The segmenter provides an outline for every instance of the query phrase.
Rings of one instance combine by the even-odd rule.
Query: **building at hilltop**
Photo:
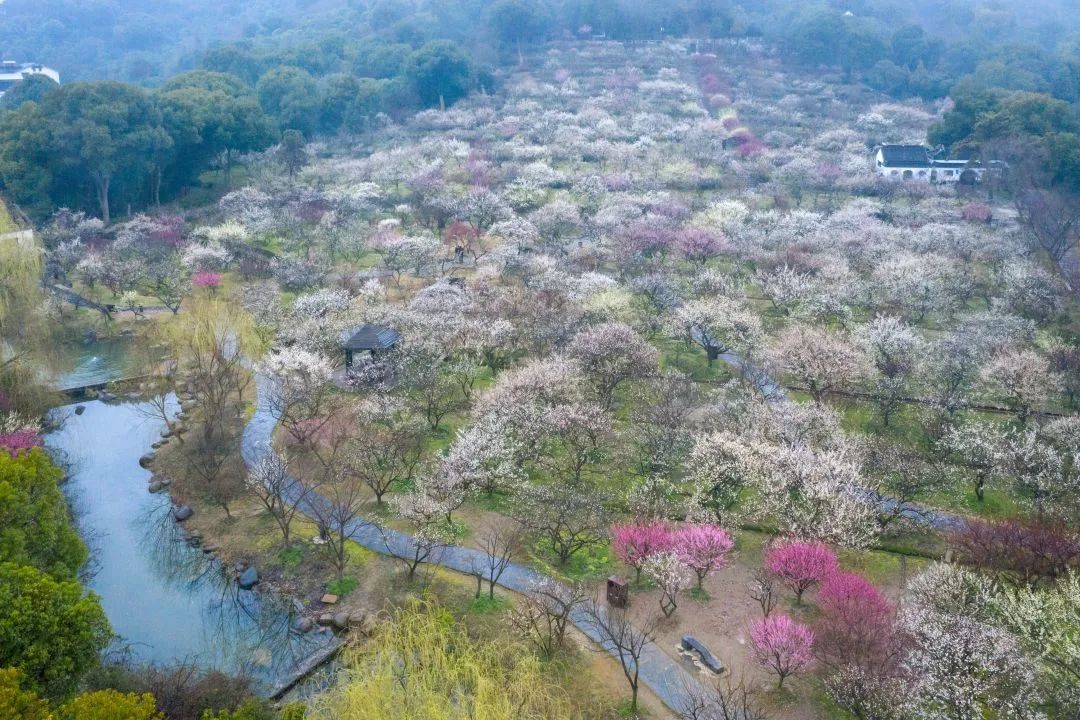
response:
[[[0,97],[17,84],[26,78],[33,75],[44,75],[59,84],[60,76],[57,71],[36,63],[19,63],[13,60],[2,60],[0,64]]]
[[[942,150],[932,151],[920,145],[878,145],[874,152],[875,173],[882,178],[899,181],[919,181],[938,184],[951,183],[975,184],[981,180],[985,170],[976,160],[943,160],[936,157]]]

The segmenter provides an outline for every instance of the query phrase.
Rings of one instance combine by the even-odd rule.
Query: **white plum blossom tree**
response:
[[[676,611],[678,595],[690,585],[690,575],[689,568],[676,551],[663,551],[652,554],[645,558],[642,568],[642,574],[653,582],[660,591],[660,607],[665,617],[669,617]]]
[[[1005,399],[1024,423],[1034,414],[1042,410],[1061,388],[1060,378],[1053,371],[1045,357],[1030,349],[1010,349],[999,353],[983,366],[980,374],[983,381],[990,391]]]
[[[989,623],[991,587],[985,579],[953,566],[938,564],[913,579],[899,617],[900,625],[915,643],[903,660],[917,681],[909,700],[916,717],[946,717],[961,720],[977,720],[992,712],[996,718],[1042,718],[1036,687],[1034,665],[1013,636]]]
[[[260,371],[272,379],[271,401],[280,422],[297,442],[309,443],[332,418],[329,408],[334,366],[322,356],[297,347],[290,347],[267,355],[259,367]]]
[[[880,315],[872,321],[856,329],[854,339],[870,359],[874,372],[874,387],[875,401],[881,414],[884,425],[888,426],[893,413],[908,394],[912,379],[919,370],[920,362],[924,352],[924,343],[911,327],[898,318]]]
[[[715,297],[709,299],[695,300],[678,307],[670,320],[669,329],[672,335],[705,348],[710,366],[721,354],[733,351],[752,356],[760,346],[764,336],[760,320],[744,303],[725,297]]]
[[[868,369],[865,355],[844,336],[832,331],[796,324],[785,329],[768,351],[768,364],[776,370],[794,377],[810,394],[818,405],[828,394],[849,389],[867,375]]]
[[[656,372],[659,355],[655,348],[630,327],[622,323],[606,323],[582,330],[572,339],[567,351],[570,356],[579,362],[582,370],[592,381],[601,404],[607,409],[611,406],[616,390],[626,382],[648,377]]]

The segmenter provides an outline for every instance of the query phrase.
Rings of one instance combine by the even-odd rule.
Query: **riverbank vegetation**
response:
[[[252,698],[250,684],[189,667],[126,670],[110,661],[102,663],[102,654],[114,639],[98,597],[81,585],[88,553],[72,522],[60,485],[65,475],[42,450],[35,429],[23,428],[14,433],[0,431],[0,658],[0,716],[12,720],[93,720],[98,719],[151,720],[166,717],[176,720],[205,720],[208,712],[217,720],[262,720],[277,716],[263,703]]]
[[[198,68],[151,89],[103,83],[65,85],[0,117],[0,170],[5,190],[40,218],[44,255],[22,254],[0,320],[5,339],[39,311],[46,278],[50,327],[126,319],[144,342],[147,393],[180,397],[182,417],[162,416],[170,435],[151,462],[185,515],[185,530],[228,567],[258,568],[262,588],[293,600],[302,634],[319,624],[352,630],[335,679],[282,717],[617,717],[910,720],[925,718],[1071,718],[1080,710],[1074,626],[1080,621],[1080,269],[1075,48],[1064,35],[992,9],[866,6],[857,14],[787,6],[533,3],[494,2],[471,30],[450,3],[438,31],[424,17],[433,6],[348,8],[367,34],[293,45],[260,37],[207,50]],[[239,689],[214,708],[169,700],[170,681],[150,670],[100,671],[54,686],[33,652],[0,645],[7,695],[34,711],[36,692],[63,718],[75,692],[151,693],[165,717],[263,717],[270,712]],[[0,576],[93,614],[74,578],[83,556],[66,530],[43,550],[14,533]],[[984,172],[981,183],[894,182],[875,173],[871,151],[878,143],[942,145]],[[34,446],[35,424],[5,410],[13,463],[46,462]],[[913,23],[926,16],[974,26],[967,42],[953,46]],[[111,130],[100,156],[86,153],[72,128]],[[196,672],[176,698],[228,679]],[[81,671],[97,651],[84,641],[71,664]],[[1002,47],[1000,37],[1039,40],[1041,48]],[[37,507],[58,529],[56,494]],[[493,51],[462,49],[478,37],[494,37]]]

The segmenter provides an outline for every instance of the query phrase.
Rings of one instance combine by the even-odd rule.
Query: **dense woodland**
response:
[[[33,226],[37,245],[0,243],[0,716],[31,720],[268,720],[647,717],[686,720],[1071,720],[1080,711],[1080,34],[1068,3],[872,2],[445,2],[162,2],[159,13],[130,12],[126,2],[6,2],[0,5],[0,49],[58,67],[65,84],[28,80],[0,100],[0,234]],[[187,664],[147,668],[106,655],[110,625],[87,582],[88,552],[66,508],[62,471],[42,449],[50,365],[65,342],[132,334],[149,378],[98,401],[133,391],[169,436],[151,466],[222,567],[258,566],[263,585],[319,619],[328,591],[357,622],[333,679],[319,692],[270,704],[253,682]],[[888,181],[875,175],[869,153],[880,143],[924,144],[989,169],[978,185]],[[363,324],[396,331],[393,346],[345,367],[342,340]],[[684,635],[702,640],[727,667],[719,677],[675,657]],[[256,462],[240,454],[247,422],[268,411],[276,422]],[[628,579],[629,609],[607,605],[602,588],[611,574]],[[657,680],[656,662],[677,662],[678,688]],[[184,418],[171,417],[160,397],[180,397]]]

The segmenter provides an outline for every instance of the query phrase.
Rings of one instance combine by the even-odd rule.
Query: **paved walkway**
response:
[[[664,703],[677,712],[685,705],[687,691],[700,686],[699,680],[681,664],[652,643],[644,650],[640,665],[640,678]],[[241,453],[246,464],[250,467],[271,451],[272,433],[278,421],[270,399],[273,380],[261,374],[256,376],[257,396],[256,409],[243,434]],[[358,519],[348,526],[349,537],[366,548],[384,554],[410,554],[414,545],[411,536],[384,528],[365,520]],[[468,574],[476,562],[486,563],[486,555],[478,550],[459,546],[447,546],[437,560],[442,566]],[[527,592],[533,585],[549,577],[527,567],[512,562],[497,582],[501,587],[518,592]],[[570,616],[574,626],[599,644],[599,635],[584,609],[579,609]],[[330,501],[316,493],[309,493],[300,504],[300,509],[311,515],[313,508]],[[614,653],[612,647],[604,647],[610,652]]]

